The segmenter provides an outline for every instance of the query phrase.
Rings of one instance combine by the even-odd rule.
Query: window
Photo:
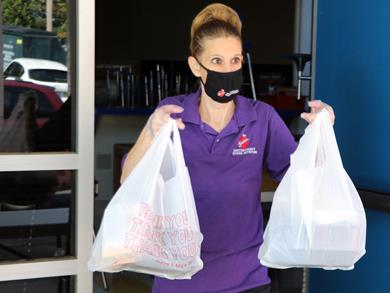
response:
[[[28,260],[40,258],[53,258],[74,255],[74,205],[74,170],[44,170],[42,171],[34,171],[0,172],[0,262],[23,259]]]
[[[19,1],[20,5],[15,5],[13,0],[5,1],[0,0],[0,32],[0,56],[4,56],[4,63],[9,64],[16,58],[32,58],[59,61],[67,65],[69,74],[72,79],[71,97],[64,104],[53,89],[32,83],[13,80],[0,80],[0,244],[0,293],[29,292],[68,293],[92,293],[92,273],[88,271],[85,256],[89,254],[93,231],[93,177],[94,98],[93,94],[94,48],[94,0],[69,1],[65,0],[53,1],[53,31],[46,30],[44,18],[50,14],[50,9],[46,9],[46,1],[33,1],[38,5],[30,5],[31,1]],[[44,50],[45,42],[40,43],[41,39],[54,38],[68,49],[53,55]],[[28,115],[24,115],[23,111],[32,112],[37,116],[43,116],[42,112],[52,111],[50,117],[35,119],[47,121],[42,127],[28,127],[34,120]],[[11,106],[17,119],[3,119],[5,102]],[[27,56],[23,48],[25,40],[30,37],[34,43],[28,53],[33,55]],[[16,101],[12,99],[25,91],[30,91],[35,99],[28,96]],[[7,94],[7,103],[3,93],[4,88],[13,88]],[[66,85],[60,84],[58,88],[68,90]],[[78,102],[78,95],[82,96],[82,103]],[[11,71],[18,70],[18,66],[14,65]],[[51,56],[58,56],[58,60],[53,60]],[[27,22],[19,20],[25,16]]]
[[[29,279],[12,281],[2,282],[0,284],[0,292],[4,293],[27,292],[37,292],[60,293],[70,293],[75,292],[74,290],[75,276],[62,276],[60,277],[56,277],[33,279]]]
[[[67,83],[67,72],[65,71],[59,70],[39,69],[32,69],[34,70],[29,70],[29,74],[30,78],[35,80],[49,82],[54,82]]]
[[[23,75],[24,71],[23,66],[18,63],[19,62],[15,62],[11,64],[4,73],[5,75],[5,77],[21,77]]]
[[[15,65],[15,63],[11,64],[10,64],[4,72],[4,76],[5,78],[9,76],[11,76],[11,71],[12,73],[13,68]]]

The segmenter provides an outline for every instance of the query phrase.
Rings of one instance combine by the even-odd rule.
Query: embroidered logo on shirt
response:
[[[242,135],[239,140],[238,145],[238,147],[242,149],[246,149],[249,145],[250,143],[250,139],[248,138],[246,134],[242,134]]]
[[[240,155],[257,154],[257,151],[255,147],[249,147],[249,146],[251,142],[250,138],[245,134],[242,134],[237,144],[238,148],[234,149],[233,150],[232,155]]]

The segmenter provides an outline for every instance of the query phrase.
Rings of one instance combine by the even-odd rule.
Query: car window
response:
[[[50,116],[54,111],[53,107],[50,103],[46,95],[39,91],[34,89],[22,87],[5,86],[4,97],[5,95],[4,104],[4,118],[7,119],[10,115],[16,104],[21,94],[30,91],[37,97],[37,109],[36,114],[37,118],[46,118]]]
[[[11,63],[4,72],[4,76],[6,77],[10,76],[14,76],[12,74],[13,70],[16,65],[16,63]]]
[[[11,76],[12,77],[20,77],[23,75],[24,71],[24,69],[22,65],[17,62],[13,62],[5,71],[4,73],[5,77]]]
[[[11,63],[4,72],[4,77],[13,76],[15,76],[14,73],[16,71],[15,67],[17,67],[17,65],[14,61],[14,63]]]
[[[23,75],[24,71],[24,69],[22,65],[16,62],[15,61],[15,66],[12,73],[12,76],[19,77],[21,77]]]
[[[51,82],[67,83],[67,73],[66,71],[58,70],[38,69],[32,69],[34,70],[29,70],[29,74],[30,78],[40,81]]]

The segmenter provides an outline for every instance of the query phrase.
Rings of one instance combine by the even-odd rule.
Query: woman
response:
[[[163,100],[150,118],[124,164],[121,182],[128,176],[147,150],[154,136],[173,113],[180,129],[184,155],[191,179],[201,230],[204,236],[201,251],[204,268],[189,280],[171,280],[156,278],[153,287],[154,293],[229,292],[270,292],[270,281],[266,268],[261,265],[257,257],[259,247],[262,242],[263,231],[262,212],[260,202],[260,189],[263,166],[274,179],[281,180],[290,164],[290,155],[296,148],[296,143],[286,126],[272,107],[260,101],[254,101],[238,95],[242,80],[242,59],[241,22],[236,12],[223,4],[211,4],[199,13],[192,22],[191,33],[190,55],[188,63],[193,74],[200,79],[200,89],[192,94],[167,98]],[[334,121],[333,109],[319,101],[309,102],[311,113],[303,113],[301,117],[310,122],[314,119],[315,113],[325,107],[329,110]]]

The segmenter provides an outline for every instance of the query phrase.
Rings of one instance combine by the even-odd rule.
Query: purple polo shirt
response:
[[[266,267],[261,266],[257,256],[260,244],[263,240],[263,219],[260,201],[260,187],[262,180],[262,171],[265,167],[271,176],[278,180],[282,178],[290,163],[290,156],[296,148],[296,143],[287,127],[272,107],[260,101],[254,101],[239,95],[235,100],[235,113],[226,127],[219,133],[201,121],[198,109],[199,91],[185,96],[170,97],[163,100],[160,105],[174,104],[185,108],[180,116],[187,127],[180,132],[185,160],[189,171],[201,229],[204,239],[201,249],[201,258],[204,263],[204,268],[193,276],[191,280],[170,280],[156,277],[153,288],[153,293],[235,293],[270,283]]]

